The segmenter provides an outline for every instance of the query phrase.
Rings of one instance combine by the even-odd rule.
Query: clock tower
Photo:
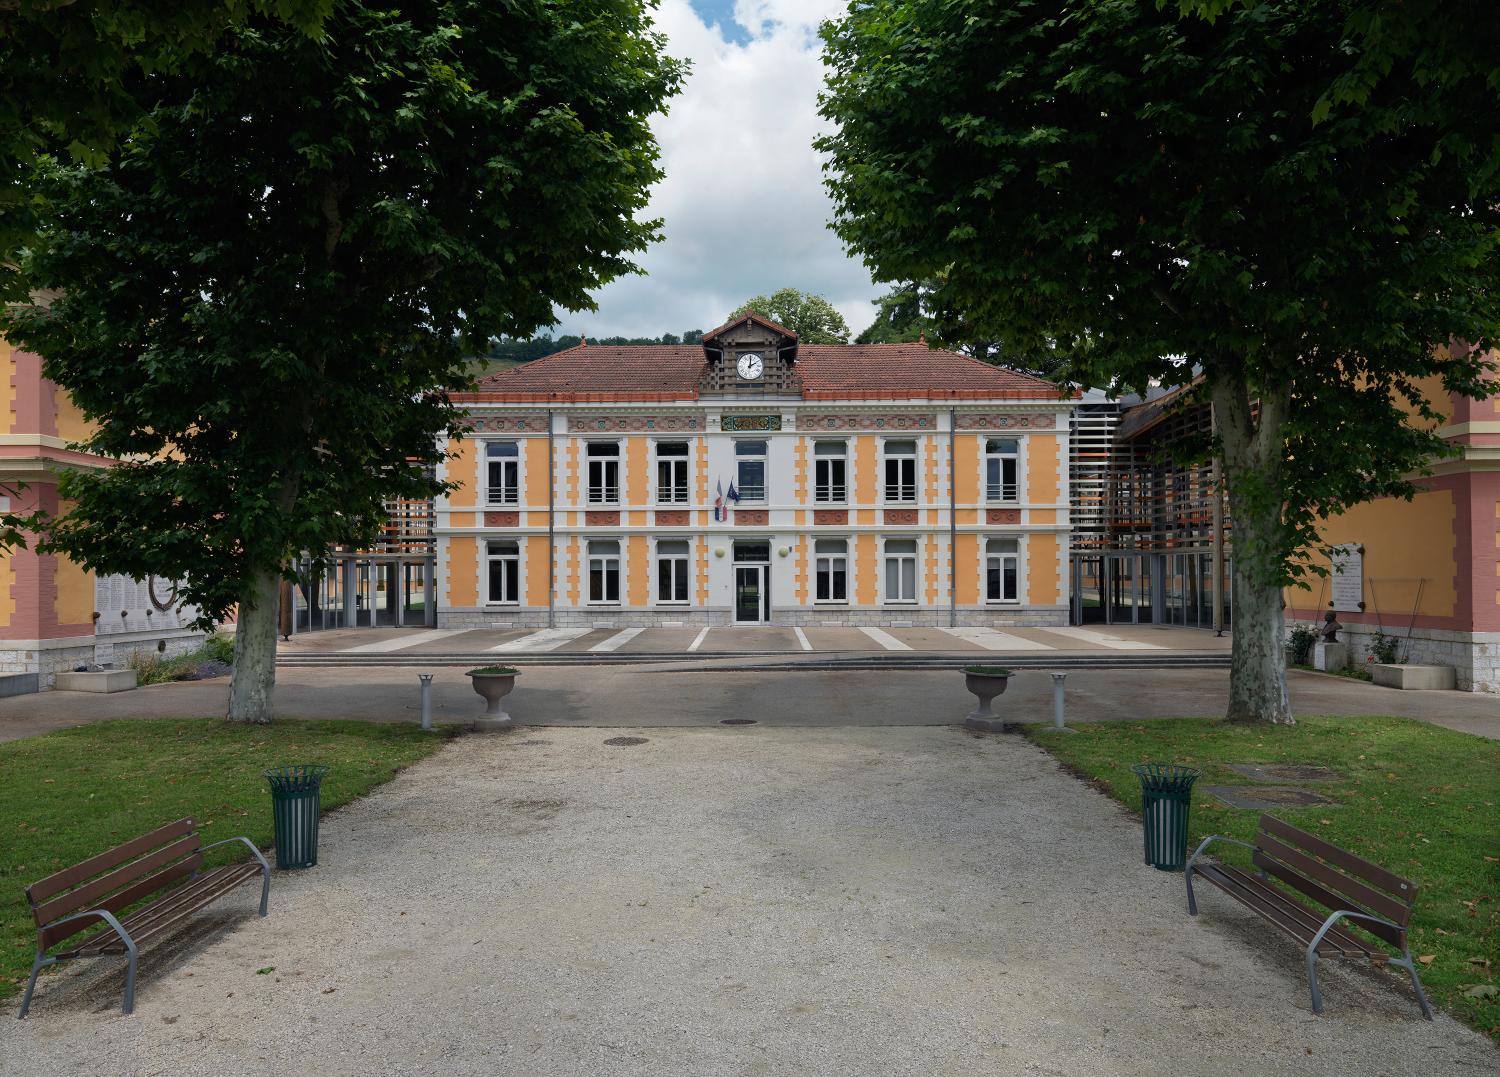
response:
[[[770,395],[800,395],[801,382],[796,369],[798,341],[795,333],[751,311],[704,336],[702,343],[707,364],[699,386],[700,395],[740,395],[751,393]]]

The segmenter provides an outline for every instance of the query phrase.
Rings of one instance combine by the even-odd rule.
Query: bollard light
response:
[[[1064,728],[1064,685],[1067,676],[1067,672],[1054,672],[1050,674],[1053,684],[1053,715],[1054,729],[1060,730]]]
[[[431,687],[434,675],[430,673],[419,673],[418,677],[421,684],[421,728],[425,731],[430,731],[432,727],[431,702]]]

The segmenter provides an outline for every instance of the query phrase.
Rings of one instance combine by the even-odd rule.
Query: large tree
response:
[[[801,342],[819,344],[846,343],[850,334],[844,319],[826,298],[820,295],[802,292],[793,288],[782,288],[768,296],[759,294],[743,303],[730,313],[726,321],[730,321],[748,312],[755,312],[795,332]]]
[[[657,235],[657,222],[636,220],[660,171],[648,120],[678,87],[680,67],[665,57],[640,0],[581,0],[564,6],[479,0],[414,0],[397,8],[344,1],[329,19],[321,43],[273,21],[235,30],[200,73],[159,77],[151,116],[105,169],[57,168],[47,192],[55,209],[25,267],[56,298],[12,313],[7,334],[44,356],[46,370],[100,426],[85,448],[121,460],[106,472],[65,475],[61,490],[76,506],[51,529],[51,545],[96,571],[183,576],[183,595],[209,619],[240,609],[229,717],[270,720],[278,583],[300,552],[368,542],[381,523],[383,498],[438,493],[427,472],[461,422],[443,387],[465,384],[468,357],[497,335],[521,335],[553,320],[553,306],[584,309],[600,284],[634,268],[628,257]]]
[[[1281,589],[1316,568],[1317,520],[1374,496],[1411,496],[1413,477],[1445,445],[1422,425],[1434,415],[1423,378],[1472,396],[1489,393],[1483,349],[1449,342],[1489,343],[1500,329],[1495,190],[1484,167],[1500,133],[1500,109],[1423,90],[1411,63],[1397,63],[1355,99],[1328,110],[1328,94],[1359,58],[1348,20],[1368,5],[1352,0],[1274,0],[1224,4],[1213,20],[1152,0],[1047,0],[1007,6],[973,0],[870,0],[824,29],[831,75],[821,109],[837,129],[824,139],[838,232],[884,280],[918,280],[943,273],[947,301],[1008,346],[1027,352],[1048,341],[1073,355],[1078,380],[1135,389],[1203,372],[1196,398],[1212,403],[1233,518],[1235,621],[1228,717],[1291,721],[1285,685]]]
[[[18,273],[17,252],[30,240],[44,211],[35,182],[37,165],[53,154],[96,163],[106,158],[149,108],[156,83],[148,74],[182,70],[209,57],[227,30],[255,16],[281,19],[310,35],[315,35],[334,0],[0,0],[0,298],[25,297],[25,283]]]

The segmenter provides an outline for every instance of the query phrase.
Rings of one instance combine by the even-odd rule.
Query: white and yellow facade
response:
[[[617,348],[585,345],[488,378],[462,397],[473,431],[449,443],[441,476],[456,486],[436,507],[437,627],[711,626],[735,624],[901,626],[1063,625],[1069,616],[1068,420],[1075,400],[1048,383],[919,345],[801,345],[782,328],[751,315],[706,337],[703,346]]]

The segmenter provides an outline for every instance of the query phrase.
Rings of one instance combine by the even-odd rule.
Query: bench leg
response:
[[[27,1016],[39,973],[43,968],[56,963],[56,959],[45,957],[40,951],[34,960],[27,987],[24,993],[18,1019],[23,1019]]]
[[[132,940],[126,939],[126,944],[128,952],[128,960],[127,973],[122,1005],[122,1013],[126,1015],[133,1013],[135,996],[135,990],[138,956],[137,948]]]
[[[1434,1016],[1409,951],[1406,951],[1402,960],[1391,960],[1389,964],[1404,968],[1408,972],[1421,1009],[1425,1019],[1430,1021],[1434,1020]]]
[[[263,865],[262,870],[262,890],[259,908],[259,915],[263,918],[268,915],[268,904],[270,877],[269,868]]]
[[[1317,955],[1315,943],[1309,946],[1306,953],[1306,961],[1312,1009],[1315,1014],[1321,1014],[1323,1010],[1322,999],[1317,979],[1316,968]]]
[[[1198,913],[1192,881],[1192,869],[1191,865],[1184,873],[1186,886],[1188,911],[1190,916],[1196,916]]]

